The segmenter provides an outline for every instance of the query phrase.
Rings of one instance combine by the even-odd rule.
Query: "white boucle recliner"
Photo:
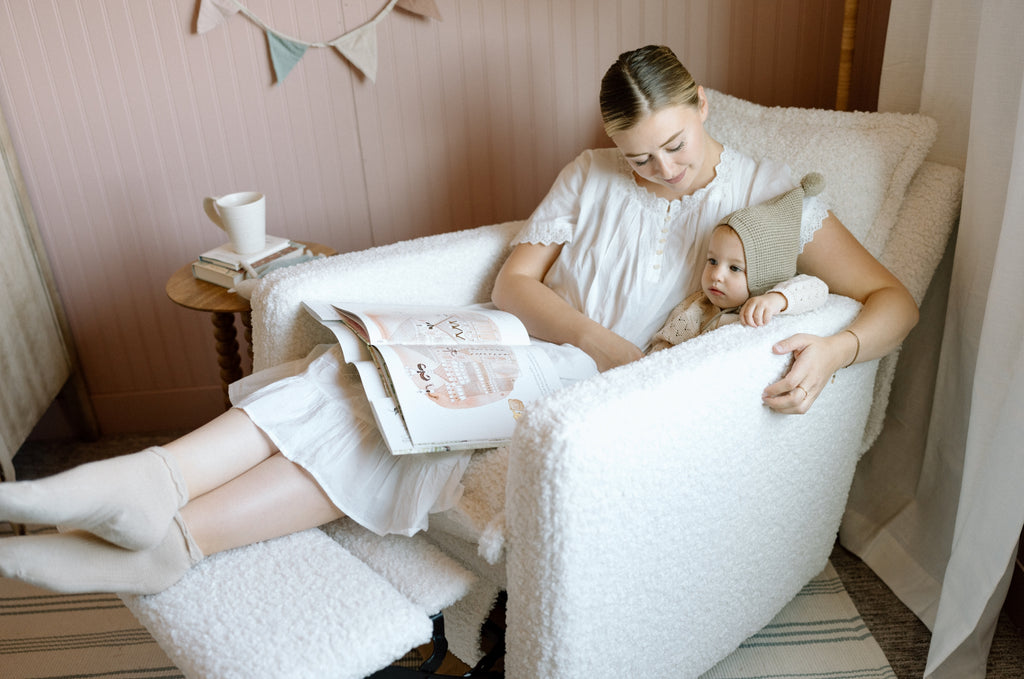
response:
[[[480,659],[479,629],[500,590],[507,592],[506,675],[513,678],[698,677],[763,626],[824,566],[832,548],[858,458],[880,431],[896,356],[840,370],[806,416],[782,416],[761,406],[760,391],[784,372],[788,359],[771,354],[772,343],[798,332],[831,334],[844,328],[859,312],[857,302],[833,295],[823,307],[808,314],[776,317],[766,328],[727,327],[564,389],[533,405],[507,448],[477,453],[464,479],[465,493],[458,507],[432,518],[430,530],[413,538],[379,538],[344,520],[319,529],[210,557],[167,592],[124,599],[178,666],[193,677],[363,677],[431,638],[430,617],[443,610],[452,652],[471,665]],[[790,162],[795,178],[814,170],[825,175],[829,203],[839,218],[921,301],[959,212],[961,172],[923,160],[935,136],[935,122],[919,116],[766,108],[710,91],[711,135],[754,156],[770,155]],[[316,261],[272,273],[253,295],[253,339],[257,370],[299,357],[332,337],[300,308],[302,298],[466,304],[488,300],[491,286],[520,221],[428,237]]]

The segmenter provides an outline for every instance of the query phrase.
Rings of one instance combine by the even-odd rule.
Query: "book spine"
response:
[[[283,257],[288,256],[298,251],[300,246],[291,243],[290,245],[281,250],[266,256],[258,260],[250,262],[250,265],[255,269],[270,263]]]
[[[203,263],[238,271],[242,268],[240,263],[225,261],[209,255],[204,254],[199,256],[198,261]]]
[[[192,266],[193,277],[226,288],[233,288],[240,282],[246,278],[244,272],[228,270],[200,262],[195,262]]]
[[[240,255],[231,251],[228,246],[220,246],[211,250],[201,253],[198,258],[200,261],[226,267],[238,271],[242,270],[249,266],[253,266],[254,261],[264,259],[294,244],[290,239],[268,236],[268,247],[261,252],[249,255]]]

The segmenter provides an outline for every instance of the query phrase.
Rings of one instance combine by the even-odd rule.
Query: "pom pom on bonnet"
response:
[[[720,223],[730,226],[738,235],[743,245],[746,261],[748,290],[752,296],[763,294],[779,283],[796,275],[796,262],[800,249],[800,238],[803,198],[819,194],[824,189],[824,177],[815,172],[807,174],[796,188],[757,205],[737,210],[728,216]]]

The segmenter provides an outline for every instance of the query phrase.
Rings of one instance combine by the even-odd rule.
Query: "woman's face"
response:
[[[611,138],[624,155],[635,173],[651,184],[655,193],[663,197],[672,198],[690,194],[708,184],[714,176],[714,168],[707,158],[706,139],[703,124],[707,117],[708,105],[702,89],[699,89],[700,108],[680,105],[663,108],[644,118],[634,127],[614,134]]]

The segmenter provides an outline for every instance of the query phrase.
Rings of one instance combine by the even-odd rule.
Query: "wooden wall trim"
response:
[[[835,109],[846,111],[877,111],[878,95],[891,0],[845,0],[836,94]]]
[[[891,0],[857,0],[857,17],[855,31],[855,42],[852,57],[850,85],[846,109],[840,110],[877,111],[879,87],[891,4]]]
[[[850,83],[857,28],[858,0],[845,0],[844,6],[842,32],[835,104],[835,110],[847,111],[850,89]]]

